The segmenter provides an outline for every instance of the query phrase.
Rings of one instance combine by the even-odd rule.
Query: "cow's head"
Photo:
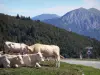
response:
[[[5,68],[9,68],[10,66],[10,62],[8,58],[6,57],[8,56],[3,56],[3,67]]]
[[[23,65],[24,63],[23,59],[21,55],[18,55],[16,58],[18,64]]]
[[[33,53],[33,48],[29,47],[31,46],[26,46],[26,48],[28,51],[28,53]]]
[[[44,61],[44,58],[41,52],[38,52],[37,55],[37,60],[40,61]]]

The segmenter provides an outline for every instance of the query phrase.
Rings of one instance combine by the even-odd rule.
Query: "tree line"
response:
[[[93,38],[82,36],[72,32],[67,31],[63,29],[61,29],[57,27],[53,26],[49,24],[44,23],[39,21],[34,21],[30,19],[29,21],[29,19],[25,19],[17,18],[17,16],[11,16],[3,14],[0,14],[0,50],[3,50],[4,43],[5,41],[9,41],[21,43],[26,43],[24,44],[31,45],[36,43],[51,44],[58,45],[60,47],[60,51],[61,55],[65,56],[66,57],[71,57],[78,58],[80,53],[81,52],[83,56],[83,57],[87,57],[87,53],[86,55],[87,49],[86,51],[85,47],[90,46],[94,47],[93,48],[91,57],[93,58],[97,58],[100,57],[100,42],[96,40]]]

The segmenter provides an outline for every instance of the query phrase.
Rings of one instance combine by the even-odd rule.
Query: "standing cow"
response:
[[[5,52],[4,50],[4,52],[8,54],[9,53],[17,53],[24,54],[28,53],[27,45],[23,43],[18,43],[6,41],[4,45]]]
[[[60,48],[59,47],[55,45],[51,45],[39,44],[38,43],[30,46],[28,46],[28,50],[29,49],[31,53],[36,53],[40,52],[44,54],[42,55],[47,58],[48,57],[54,57],[56,60],[56,67],[60,67]]]

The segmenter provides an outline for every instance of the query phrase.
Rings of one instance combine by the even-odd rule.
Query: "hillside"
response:
[[[41,20],[41,21],[49,19],[59,18],[59,16],[55,14],[42,14],[34,17],[32,17],[32,20]]]
[[[89,37],[82,36],[72,32],[67,31],[63,29],[58,28],[48,24],[43,23],[38,20],[36,21],[24,19],[22,19],[14,17],[8,15],[0,14],[0,50],[3,50],[4,41],[8,40],[11,41],[16,42],[20,42],[20,43],[22,42],[28,45],[31,45],[35,43],[53,44],[54,44],[59,46],[61,50],[60,53],[65,56],[70,57],[79,57],[79,53],[82,52],[85,58],[86,56],[87,58],[86,51],[84,48],[87,46],[92,46],[93,48],[92,52],[92,57],[94,57],[95,58],[100,56],[100,42],[97,41],[97,40],[89,38]]]
[[[71,11],[67,13],[61,17],[56,19],[45,20],[44,22],[51,24],[64,29],[69,30],[70,29],[72,31],[82,35],[88,36],[93,38],[97,38],[95,39],[100,40],[100,35],[97,34],[100,34],[100,11],[94,8],[87,9],[83,8],[78,8],[80,9],[76,9]]]

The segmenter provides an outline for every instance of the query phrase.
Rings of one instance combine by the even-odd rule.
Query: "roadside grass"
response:
[[[84,74],[85,75],[100,75],[100,69],[96,69],[91,67],[88,67],[80,65],[75,65],[62,62],[61,63],[61,67],[60,68],[56,68],[54,64],[56,64],[52,61],[48,61],[50,62],[46,61],[41,63],[42,67],[40,68],[33,68],[27,67],[13,68],[0,68],[0,75],[82,75],[83,72]]]

